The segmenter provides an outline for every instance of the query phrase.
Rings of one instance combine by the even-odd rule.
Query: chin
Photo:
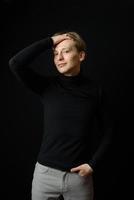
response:
[[[68,73],[70,73],[70,70],[64,69],[59,69],[59,71],[58,69],[59,73],[63,74]]]

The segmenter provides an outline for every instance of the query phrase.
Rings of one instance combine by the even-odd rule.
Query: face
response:
[[[54,63],[58,71],[63,74],[67,76],[71,76],[77,74],[80,70],[80,64],[83,59],[84,61],[85,53],[83,51],[79,52],[75,46],[75,44],[74,40],[70,39],[67,39],[61,42],[55,47],[54,52]]]

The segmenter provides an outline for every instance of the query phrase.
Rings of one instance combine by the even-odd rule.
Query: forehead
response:
[[[75,41],[71,39],[67,39],[61,42],[57,45],[56,46],[54,50],[56,51],[61,50],[65,48],[75,48]]]

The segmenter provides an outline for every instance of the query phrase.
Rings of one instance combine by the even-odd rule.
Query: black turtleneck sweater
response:
[[[48,49],[51,49],[53,45],[52,39],[48,37],[42,40],[35,42],[18,53],[12,58],[10,59],[9,64],[10,68],[19,80],[41,97],[41,102],[43,103],[44,111],[44,131],[42,143],[37,160],[41,164],[62,170],[70,171],[70,169],[81,164],[88,163],[95,171],[95,169],[103,158],[108,148],[111,138],[111,126],[104,109],[102,91],[101,87],[84,75],[81,70],[78,75],[69,77],[59,73],[59,75],[53,76],[41,76],[30,67],[29,64],[34,63],[34,59],[38,57],[42,53]]]

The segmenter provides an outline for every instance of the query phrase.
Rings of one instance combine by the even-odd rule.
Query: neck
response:
[[[74,73],[69,76],[65,75],[61,73],[59,73],[59,78],[61,82],[62,80],[62,84],[67,85],[72,85],[70,84],[76,85],[80,83],[82,79],[82,73],[83,75],[82,70],[82,69],[78,72],[80,73],[75,73],[74,75]]]

